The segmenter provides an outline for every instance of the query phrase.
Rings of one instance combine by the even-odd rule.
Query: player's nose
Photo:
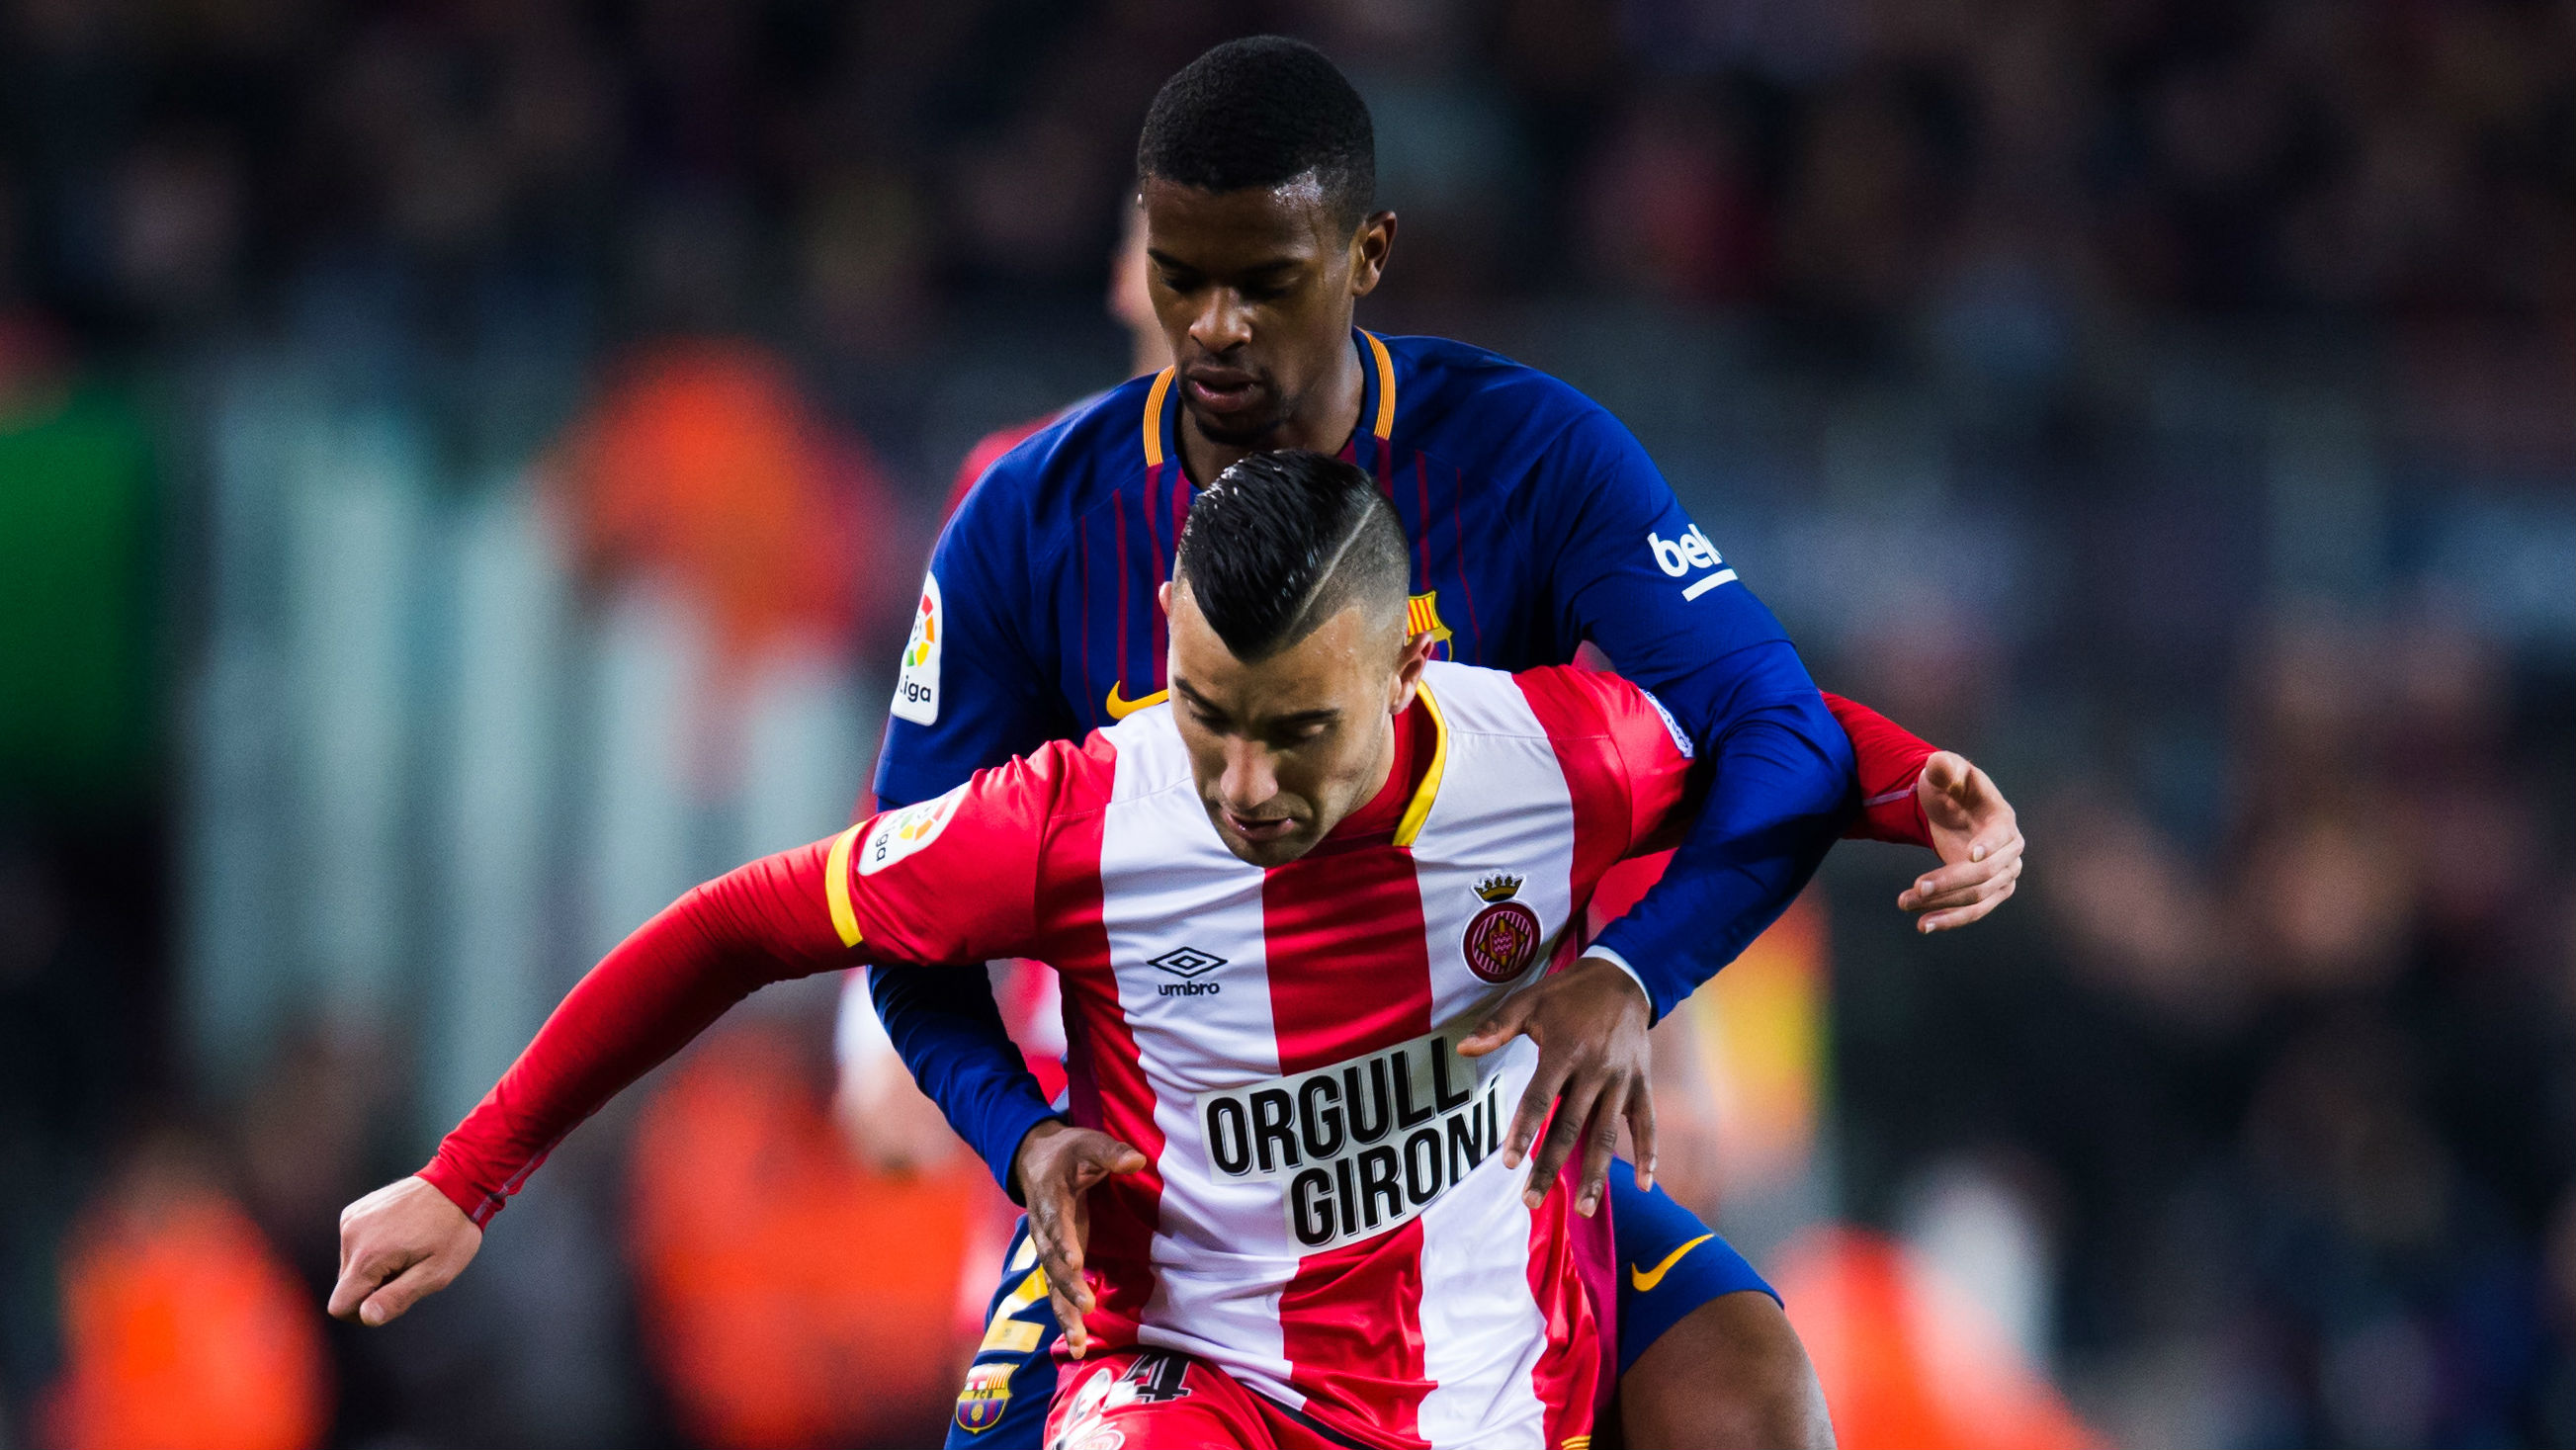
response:
[[[1190,335],[1199,346],[1210,354],[1222,354],[1249,341],[1251,337],[1248,311],[1236,289],[1226,287],[1210,287],[1205,295],[1206,299],[1191,324]]]
[[[1219,784],[1221,803],[1229,810],[1250,814],[1267,805],[1278,793],[1276,772],[1268,751],[1255,742],[1228,741],[1225,750],[1225,765]]]

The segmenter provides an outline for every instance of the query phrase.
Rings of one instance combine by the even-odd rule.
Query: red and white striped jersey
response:
[[[1601,1373],[1599,1313],[1583,1282],[1609,1270],[1607,1224],[1573,1216],[1564,1192],[1533,1213],[1497,1144],[1538,1057],[1526,1038],[1480,1060],[1459,1058],[1453,1046],[1500,1001],[1572,954],[1585,903],[1602,872],[1623,856],[1670,845],[1693,811],[1687,745],[1651,696],[1616,677],[1562,667],[1513,674],[1435,662],[1400,730],[1399,768],[1382,793],[1299,861],[1264,870],[1228,853],[1207,816],[1168,705],[1141,711],[1077,745],[1058,742],[938,798],[867,820],[836,841],[822,879],[836,931],[868,961],[967,962],[1018,955],[1052,962],[1062,974],[1074,1119],[1135,1144],[1152,1166],[1093,1191],[1088,1263],[1100,1302],[1089,1327],[1102,1342],[1179,1348],[1349,1438],[1390,1447],[1557,1443],[1588,1428]]]

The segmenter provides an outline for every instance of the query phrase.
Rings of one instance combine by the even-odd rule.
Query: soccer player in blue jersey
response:
[[[1365,105],[1329,61],[1306,45],[1267,38],[1220,45],[1171,79],[1149,112],[1138,154],[1151,294],[1176,364],[1068,411],[992,464],[941,535],[905,651],[875,789],[883,805],[925,800],[1049,738],[1073,737],[1160,697],[1166,644],[1156,600],[1197,483],[1252,451],[1296,447],[1339,453],[1378,477],[1415,547],[1413,624],[1458,659],[1507,669],[1566,660],[1588,640],[1671,711],[1675,726],[1725,783],[1657,886],[1562,971],[1515,997],[1485,1036],[1526,1031],[1542,1044],[1542,1067],[1506,1141],[1542,1185],[1580,1147],[1584,1209],[1608,1198],[1627,1273],[1619,1296],[1622,1418],[1634,1443],[1813,1444],[1831,1440],[1815,1378],[1769,1287],[1688,1212],[1644,1184],[1654,1165],[1644,1029],[1730,960],[1789,903],[1832,841],[1859,817],[1870,835],[1938,844],[1948,861],[1899,900],[1934,929],[1974,921],[2013,892],[2022,845],[2010,811],[1981,772],[1917,744],[1854,762],[1853,735],[1902,736],[1864,711],[1846,734],[1773,619],[1680,506],[1632,436],[1598,406],[1552,378],[1463,344],[1355,331],[1351,313],[1387,265],[1397,220],[1373,204],[1373,137]],[[995,1298],[994,1321],[951,1430],[951,1444],[1033,1446],[1054,1380],[1054,1322],[1083,1308],[1080,1194],[1107,1174],[1144,1166],[1133,1149],[1063,1123],[1030,1080],[986,993],[931,974],[887,970],[870,981],[890,1039],[924,1088],[1030,1212]],[[1609,1172],[1623,1119],[1643,1172]]]

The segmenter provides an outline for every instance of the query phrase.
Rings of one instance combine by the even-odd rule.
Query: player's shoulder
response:
[[[1649,691],[1619,675],[1574,664],[1547,665],[1510,672],[1448,662],[1432,662],[1424,677],[1453,732],[1506,735],[1541,735],[1558,743],[1632,735],[1650,720],[1669,733],[1684,756],[1693,753],[1687,738],[1671,715]]]
[[[1379,339],[1386,346],[1396,378],[1398,431],[1419,438],[1428,451],[1444,454],[1520,451],[1574,428],[1615,422],[1603,407],[1574,386],[1542,370],[1487,349],[1451,339],[1429,336],[1390,336]]]
[[[1088,741],[1116,760],[1113,799],[1126,802],[1192,784],[1190,764],[1167,696],[1131,712],[1112,725],[1093,731]]]
[[[1021,530],[1036,544],[1064,529],[1102,495],[1134,477],[1144,466],[1142,423],[1146,399],[1157,379],[1148,374],[1069,405],[995,457],[959,500],[958,515],[969,529]]]

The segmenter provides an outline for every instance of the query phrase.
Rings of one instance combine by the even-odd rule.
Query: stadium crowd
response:
[[[694,1175],[711,1138],[758,1133],[817,1206],[837,1179],[821,1118],[744,1094],[785,1056],[824,1073],[815,997],[760,1024],[794,1052],[710,1054],[658,1104],[550,1168],[569,1196],[512,1215],[548,1319],[503,1287],[387,1350],[317,1317],[336,1205],[420,1157],[403,1021],[302,1023],[230,1080],[190,1061],[177,783],[196,757],[183,687],[206,579],[207,370],[243,349],[368,362],[461,459],[595,443],[620,394],[595,385],[672,336],[751,337],[844,433],[876,563],[906,585],[966,442],[1113,379],[1124,346],[1095,315],[1139,115],[1162,77],[1214,39],[1260,27],[1310,37],[1347,66],[1377,113],[1382,197],[1404,218],[1396,265],[1363,322],[1483,341],[1562,372],[1626,417],[1833,687],[1989,764],[2024,805],[2032,890],[1987,925],[1926,943],[1901,937],[1902,857],[1845,849],[1828,868],[1833,1006],[1824,1162],[1837,1217],[1898,1227],[1962,1173],[1991,1191],[2040,1278],[2029,1347],[2091,1423],[2123,1444],[2576,1443],[2576,762],[2576,292],[2576,6],[2542,3],[1938,4],[1907,0],[1271,4],[532,4],[13,0],[0,15],[0,679],[0,944],[0,1182],[35,1187],[0,1199],[0,1446],[156,1444],[129,1388],[170,1363],[160,1262],[199,1264],[189,1299],[250,1349],[195,1374],[260,1445],[723,1439],[701,1397],[783,1361],[671,1327],[791,1257],[786,1238],[713,1247],[633,1163]],[[803,1303],[812,1338],[891,1364],[948,1333],[947,1282],[909,1262],[875,1287],[938,1334],[887,1337],[864,1301]],[[821,1206],[806,1223],[865,1239],[906,1213],[965,1224],[988,1208],[952,1161],[882,1220]],[[871,573],[838,626],[875,671],[907,599]],[[732,1443],[820,1443],[918,1431],[918,1405],[884,1421],[756,1425]],[[945,1415],[948,1364],[916,1376]]]

